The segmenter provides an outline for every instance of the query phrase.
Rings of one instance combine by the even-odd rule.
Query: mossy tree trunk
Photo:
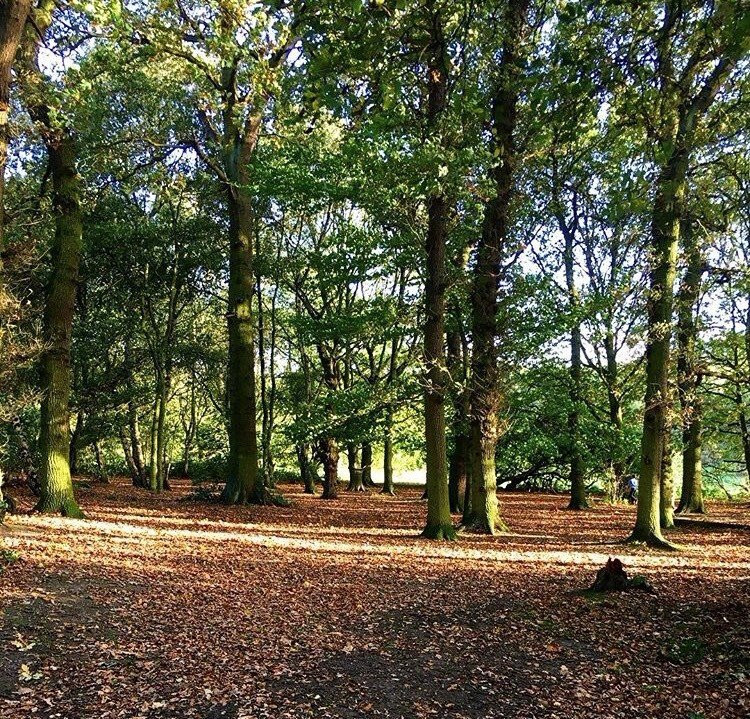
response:
[[[260,130],[261,117],[251,115],[241,131],[234,127],[229,108],[225,126],[225,135],[229,141],[225,163],[226,175],[229,181],[225,186],[229,215],[229,306],[227,314],[229,345],[228,387],[229,403],[229,474],[223,495],[224,503],[244,504],[263,500],[263,487],[258,487],[258,449],[256,419],[256,399],[253,300],[255,276],[253,262],[252,206],[247,187],[249,183],[248,170]]]
[[[667,544],[661,534],[660,503],[661,476],[663,463],[665,430],[669,405],[669,386],[670,346],[674,281],[679,232],[679,204],[682,198],[687,160],[687,148],[677,148],[661,172],[657,184],[651,231],[652,266],[649,279],[648,320],[648,335],[646,353],[646,381],[645,406],[641,447],[641,465],[636,523],[630,539],[660,546]]]
[[[444,342],[446,270],[446,234],[448,203],[441,191],[435,191],[427,198],[428,225],[426,243],[426,259],[424,357],[426,367],[425,384],[425,428],[427,519],[423,534],[425,538],[455,540],[455,529],[452,522],[448,498],[445,410],[445,365]],[[430,12],[430,36],[428,68],[428,122],[432,132],[439,132],[437,125],[447,105],[448,59],[439,11]]]
[[[471,506],[465,514],[466,523],[473,529],[492,534],[505,527],[499,517],[496,490],[495,452],[499,434],[499,414],[503,400],[500,372],[500,359],[497,347],[499,288],[508,246],[511,204],[514,190],[514,174],[517,158],[514,134],[516,129],[522,46],[526,24],[527,0],[511,0],[507,5],[504,27],[505,34],[493,92],[491,113],[493,142],[492,150],[497,163],[491,168],[491,178],[494,186],[492,198],[486,204],[482,233],[478,244],[472,295],[472,330],[473,348],[471,370]]]
[[[680,27],[680,14],[685,11],[678,3],[667,7],[667,17],[657,42],[657,74],[662,100],[660,106],[665,113],[661,120],[660,154],[665,158],[656,179],[651,221],[649,291],[647,306],[646,387],[641,453],[641,465],[636,523],[630,539],[658,546],[669,546],[660,533],[660,493],[665,431],[670,400],[669,391],[670,349],[675,277],[680,225],[687,173],[697,125],[713,102],[719,90],[748,48],[750,29],[735,17],[737,32],[722,43],[715,43],[707,60],[713,67],[697,89],[692,87],[697,65],[690,68],[690,74],[680,82],[675,82],[673,60],[674,29]]]
[[[674,528],[674,486],[673,463],[674,450],[671,435],[672,423],[668,409],[664,428],[662,463],[660,471],[660,524],[662,529],[669,529]]]
[[[45,294],[44,333],[46,347],[41,364],[41,385],[43,393],[40,420],[40,450],[42,459],[40,476],[41,494],[36,509],[42,512],[50,512],[72,517],[83,517],[82,513],[74,497],[69,464],[70,431],[69,402],[72,377],[70,359],[71,338],[79,264],[82,248],[82,219],[80,207],[80,179],[76,166],[76,148],[71,134],[65,130],[52,130],[47,121],[45,139],[52,175],[54,191],[55,234],[51,255],[52,267]],[[47,112],[40,110],[40,116],[49,117]]]
[[[686,265],[685,275],[681,284],[678,301],[678,391],[681,409],[683,450],[682,486],[679,504],[676,511],[680,513],[705,513],[702,484],[702,404],[699,392],[702,376],[697,363],[697,339],[698,331],[696,309],[700,292],[704,261],[690,218],[686,216],[681,225],[681,236]]]

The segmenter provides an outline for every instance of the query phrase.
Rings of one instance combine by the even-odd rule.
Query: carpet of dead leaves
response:
[[[586,718],[591,717],[714,719],[750,717],[750,539],[748,506],[711,505],[712,516],[721,526],[688,525],[672,533],[683,550],[670,553],[620,545],[633,523],[633,508],[600,504],[582,514],[565,511],[563,496],[501,493],[502,511],[512,533],[494,538],[463,534],[456,544],[437,544],[418,538],[426,509],[416,490],[402,489],[395,498],[374,494],[345,494],[333,502],[304,496],[294,486],[284,488],[293,506],[239,508],[186,501],[187,483],[177,482],[173,491],[156,497],[116,480],[78,491],[87,520],[21,515],[10,518],[0,537],[2,548],[21,555],[0,574],[0,718],[254,719],[324,717]],[[582,594],[608,556],[620,556],[629,572],[643,575],[655,586],[655,594],[636,591],[601,597]]]

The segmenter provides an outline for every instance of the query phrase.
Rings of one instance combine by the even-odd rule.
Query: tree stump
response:
[[[604,567],[598,570],[595,581],[590,588],[591,591],[598,592],[624,591],[632,589],[637,589],[653,593],[653,587],[648,583],[644,577],[637,575],[631,579],[627,576],[622,563],[618,558],[609,558]]]

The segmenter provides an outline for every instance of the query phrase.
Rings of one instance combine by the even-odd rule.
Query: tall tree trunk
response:
[[[651,269],[649,274],[650,294],[648,301],[648,331],[646,353],[646,379],[645,406],[641,447],[641,465],[636,523],[630,539],[658,546],[672,547],[662,537],[660,527],[660,493],[663,444],[669,404],[669,380],[673,295],[682,206],[688,166],[698,122],[712,104],[720,88],[747,50],[747,39],[750,29],[735,18],[737,31],[723,48],[724,54],[715,56],[716,65],[693,96],[689,95],[690,88],[674,81],[672,58],[672,27],[678,27],[682,8],[678,5],[667,10],[675,16],[665,18],[665,25],[657,43],[658,78],[666,112],[661,148],[666,159],[657,177],[651,223]]]
[[[581,346],[580,300],[575,281],[574,263],[575,245],[575,229],[568,226],[564,216],[560,215],[558,219],[565,241],[564,259],[566,283],[568,294],[568,307],[571,314],[572,325],[570,339],[569,397],[571,406],[568,415],[569,468],[570,498],[568,509],[580,510],[588,507],[586,492],[583,461],[580,446],[580,426],[581,386],[582,367]]]
[[[185,433],[183,447],[182,472],[183,477],[188,477],[190,469],[190,461],[193,443],[196,434],[197,428],[196,393],[195,387],[196,383],[195,371],[195,367],[191,366],[190,392],[190,396],[188,412],[189,416],[188,420],[184,424]]]
[[[142,488],[148,488],[146,473],[146,463],[140,433],[136,403],[132,400],[128,402],[128,423],[130,446],[131,444],[133,461],[136,472],[133,476],[133,482],[134,486]]]
[[[272,482],[271,431],[270,424],[269,392],[266,365],[266,341],[265,312],[263,304],[262,279],[260,272],[258,272],[256,281],[257,291],[258,351],[260,375],[261,415],[261,456],[263,479],[266,485],[270,486]],[[260,251],[260,243],[258,239],[256,246]]]
[[[82,513],[74,497],[69,462],[70,433],[69,402],[71,383],[70,348],[78,271],[82,246],[82,221],[79,201],[80,179],[76,167],[76,150],[72,136],[65,130],[49,131],[45,139],[50,161],[54,189],[55,233],[51,255],[52,269],[46,290],[44,318],[44,333],[46,349],[43,355],[41,373],[43,394],[40,425],[40,446],[42,461],[40,477],[41,494],[36,510],[43,512],[53,512],[72,517],[83,517]]]
[[[389,406],[386,411],[385,428],[383,446],[384,478],[381,493],[391,495],[395,495],[395,490],[393,470],[393,446],[392,442],[393,424],[393,411]]]
[[[495,451],[499,435],[499,414],[503,400],[499,369],[499,356],[496,344],[498,333],[497,319],[499,283],[507,247],[510,224],[510,206],[513,194],[513,175],[517,160],[514,134],[516,129],[522,45],[526,23],[527,0],[510,0],[507,6],[504,27],[505,32],[492,103],[493,155],[499,159],[491,171],[495,194],[486,204],[482,233],[478,246],[472,300],[472,330],[473,346],[471,376],[471,468],[471,504],[467,523],[474,529],[491,534],[507,528],[499,517],[496,489]]]
[[[4,246],[4,201],[5,171],[9,138],[8,131],[8,123],[9,117],[11,72],[23,31],[31,6],[31,0],[0,0],[0,254]],[[2,281],[2,259],[0,255],[0,282]],[[0,294],[2,294],[2,287],[0,283]]]
[[[738,386],[736,392],[736,403],[739,409],[738,415],[745,468],[749,485],[750,483],[750,423],[744,410],[744,403],[740,387]]]
[[[227,181],[225,188],[229,214],[229,306],[227,314],[229,349],[228,385],[230,418],[229,425],[229,474],[222,498],[227,503],[245,504],[249,502],[265,502],[267,498],[265,484],[258,481],[258,445],[257,440],[254,329],[252,306],[255,279],[252,224],[253,220],[252,202],[247,189],[249,182],[249,167],[261,129],[262,116],[252,114],[241,129],[236,127],[232,104],[229,100],[225,110],[224,137],[226,151],[225,166]],[[233,68],[226,71],[231,75]]]
[[[229,330],[229,371],[228,375],[230,412],[230,442],[229,475],[223,496],[225,502],[230,503],[246,504],[254,498],[258,473],[258,456],[256,418],[254,328],[251,308],[254,284],[250,202],[243,192],[233,188],[228,193],[230,209],[230,269],[228,326]]]
[[[702,485],[702,459],[701,455],[702,441],[702,405],[699,390],[702,377],[697,365],[696,347],[698,336],[696,309],[700,292],[704,261],[689,216],[681,224],[683,248],[687,264],[678,299],[678,391],[681,408],[682,421],[683,459],[681,496],[677,509],[677,513],[705,513]]]
[[[160,492],[168,487],[168,481],[166,477],[167,457],[166,424],[166,416],[169,397],[171,390],[171,361],[165,368],[162,386],[160,388],[160,395],[158,401],[158,408],[156,438],[156,453],[157,471],[156,475],[157,481],[156,491]]]
[[[651,250],[653,263],[650,272],[650,296],[648,302],[648,335],[646,353],[646,381],[645,406],[641,447],[641,465],[636,523],[630,539],[658,546],[667,545],[661,534],[660,507],[661,468],[663,464],[665,431],[669,406],[669,387],[670,347],[674,282],[676,271],[676,259],[679,235],[679,204],[682,198],[687,157],[676,151],[658,179],[652,222]]]
[[[435,192],[427,199],[428,225],[426,243],[426,263],[424,357],[426,367],[425,420],[427,519],[422,536],[433,539],[455,540],[455,529],[452,523],[448,498],[448,487],[444,405],[445,399],[445,376],[444,333],[446,270],[445,266],[446,246],[447,204],[443,193]],[[428,77],[428,118],[432,131],[439,132],[436,126],[447,105],[447,87],[448,61],[439,12],[433,12],[431,18]]]
[[[613,485],[610,499],[614,502],[622,495],[625,483],[625,463],[623,453],[623,422],[622,405],[619,384],[619,368],[616,355],[614,335],[610,328],[607,332],[605,340],[607,390],[609,422],[612,433],[612,438],[610,450],[610,465]]]

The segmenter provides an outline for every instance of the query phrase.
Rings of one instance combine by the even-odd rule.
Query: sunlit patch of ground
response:
[[[328,503],[285,486],[292,507],[228,507],[184,501],[189,486],[177,481],[173,492],[156,497],[117,481],[79,492],[87,521],[34,516],[12,517],[2,543],[22,556],[0,576],[0,600],[5,611],[0,639],[0,716],[85,718],[353,717],[584,717],[660,717],[720,719],[750,715],[750,532],[738,525],[750,523],[748,506],[713,505],[710,510],[726,524],[719,528],[683,526],[672,535],[683,551],[667,554],[620,544],[633,523],[633,508],[600,505],[584,513],[565,512],[563,496],[501,493],[502,512],[512,531],[496,538],[462,534],[456,544],[438,544],[417,538],[426,511],[417,489],[401,490],[397,497],[355,493]],[[594,598],[579,593],[607,558],[617,555],[631,572],[645,575],[657,590],[654,595],[638,592]]]

